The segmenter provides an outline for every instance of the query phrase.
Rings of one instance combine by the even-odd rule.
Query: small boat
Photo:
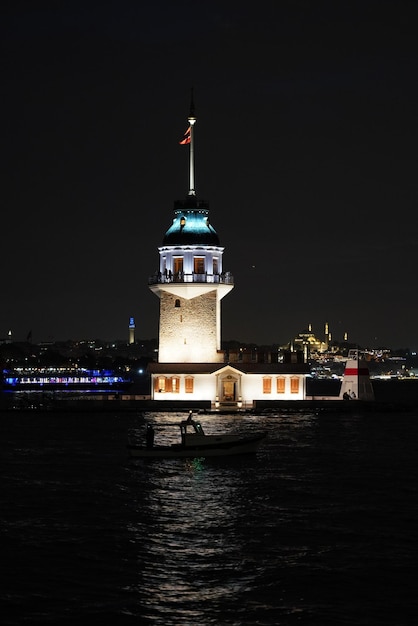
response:
[[[245,436],[238,434],[206,435],[200,422],[193,419],[190,413],[188,419],[182,421],[177,425],[180,429],[180,442],[164,446],[154,445],[154,429],[148,424],[146,438],[146,445],[142,446],[129,441],[127,446],[131,457],[136,458],[158,458],[167,459],[171,458],[224,457],[255,453],[262,442],[267,436],[267,432],[260,432]]]

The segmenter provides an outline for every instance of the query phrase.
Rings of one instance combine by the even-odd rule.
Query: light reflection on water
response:
[[[172,460],[143,463],[136,469],[144,489],[138,511],[142,523],[131,529],[139,567],[138,588],[147,600],[145,617],[151,623],[164,616],[164,623],[188,625],[203,624],[373,624],[374,605],[382,592],[381,558],[396,559],[399,549],[398,542],[384,550],[385,557],[376,557],[373,545],[385,540],[379,536],[380,516],[388,515],[391,507],[385,485],[376,490],[382,463],[387,463],[389,435],[379,435],[358,416],[336,422],[334,417],[307,414],[260,418],[225,416],[199,416],[206,433],[268,429],[269,439],[256,456],[237,459],[203,460],[196,463]],[[158,431],[159,423],[176,422],[179,416],[150,416]],[[371,576],[375,578],[379,572],[378,580],[371,581],[369,594],[357,594]],[[385,624],[385,612],[380,610],[376,624]],[[377,468],[369,457],[371,449],[376,456]],[[369,574],[365,576],[360,572],[366,561]],[[364,612],[365,618],[354,621],[354,615]],[[385,447],[374,446],[376,436]]]
[[[238,459],[226,466],[215,462],[174,460],[146,463],[148,478],[139,513],[142,522],[137,529],[132,529],[135,543],[138,547],[138,561],[141,565],[141,577],[139,587],[146,597],[147,616],[151,621],[154,615],[166,615],[166,619],[179,620],[167,623],[189,624],[222,623],[221,608],[236,600],[254,580],[256,573],[249,563],[243,564],[242,538],[236,530],[241,526],[240,520],[247,506],[242,480],[242,472],[257,463],[255,457],[248,465],[248,460]],[[213,622],[205,622],[208,604],[212,606]],[[207,420],[201,419],[206,432],[216,431]],[[143,541],[146,529],[146,551]]]
[[[3,624],[136,624],[174,626],[280,625],[333,626],[404,626],[416,624],[415,557],[418,550],[418,415],[383,415],[347,416],[300,414],[265,417],[198,415],[207,433],[268,430],[268,438],[256,454],[232,459],[162,460],[136,461],[127,457],[127,433],[141,441],[146,429],[133,415],[61,415],[18,415],[0,419],[0,449],[3,461],[3,564],[9,576],[0,596],[8,608],[2,615]],[[155,438],[178,439],[176,427],[164,435],[163,424],[179,422],[185,414],[151,413],[146,416],[158,430]]]

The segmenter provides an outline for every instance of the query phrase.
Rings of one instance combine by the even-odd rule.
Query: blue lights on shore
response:
[[[22,389],[26,387],[60,386],[73,387],[81,386],[116,385],[131,382],[122,376],[116,375],[112,371],[106,370],[84,370],[75,372],[61,371],[49,371],[47,372],[32,371],[12,372],[5,371],[3,379],[5,386]]]

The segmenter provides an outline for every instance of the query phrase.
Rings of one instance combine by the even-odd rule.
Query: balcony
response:
[[[149,277],[148,282],[149,285],[174,283],[178,284],[185,283],[207,283],[233,285],[234,281],[233,276],[229,271],[221,274],[210,274],[206,273],[200,274],[194,272],[189,274],[182,272],[174,274],[169,273],[165,275],[159,272],[153,276]]]

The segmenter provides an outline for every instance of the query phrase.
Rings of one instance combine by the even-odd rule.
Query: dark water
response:
[[[296,414],[271,417],[201,416],[206,432],[268,429],[269,438],[256,456],[230,460],[193,461],[131,461],[126,454],[127,434],[143,430],[134,414],[66,414],[4,413],[0,415],[2,472],[1,584],[1,624],[136,624],[174,626],[244,625],[401,626],[418,624],[417,564],[418,538],[418,412],[337,416],[333,415]],[[180,416],[159,413],[146,416],[157,426],[163,422],[177,421]]]

